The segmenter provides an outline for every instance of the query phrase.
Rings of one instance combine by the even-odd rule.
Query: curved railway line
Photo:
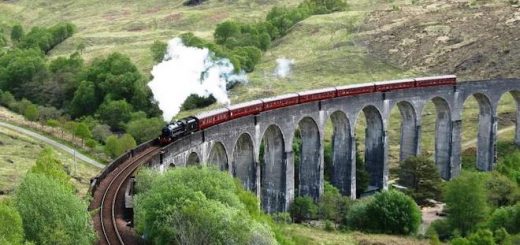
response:
[[[91,187],[91,192],[93,196],[89,209],[98,211],[93,218],[94,227],[98,233],[98,244],[106,244],[110,245],[117,244],[139,244],[139,239],[127,225],[125,218],[125,206],[124,208],[125,189],[121,187],[125,186],[131,175],[141,166],[160,152],[161,147],[152,141],[144,144],[118,158],[106,168],[100,175],[93,179]]]

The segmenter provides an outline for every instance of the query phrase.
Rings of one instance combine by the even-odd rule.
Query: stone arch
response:
[[[431,100],[435,106],[436,112],[435,135],[435,161],[440,173],[442,178],[448,180],[451,178],[450,164],[451,136],[451,114],[449,104],[444,98],[436,97]]]
[[[352,184],[351,182],[353,173],[352,172],[352,138],[350,124],[346,114],[341,111],[333,112],[330,117],[333,125],[332,144],[332,160],[331,183],[337,188],[338,188],[343,195],[352,195]]]
[[[215,165],[216,167],[217,165],[220,170],[224,171],[228,170],[228,160],[226,150],[224,146],[221,142],[216,142],[210,152],[208,160],[208,164]]]
[[[412,156],[416,156],[418,152],[418,148],[419,142],[418,137],[419,137],[418,133],[419,131],[417,125],[417,116],[416,111],[414,107],[410,102],[406,101],[401,101],[397,103],[397,106],[401,115],[400,138],[400,152],[399,159],[401,163],[408,158]]]
[[[476,93],[472,95],[477,101],[479,106],[479,114],[478,127],[477,142],[476,163],[477,169],[484,171],[491,171],[493,166],[494,160],[494,144],[492,134],[494,125],[493,112],[493,108],[489,99],[487,96],[481,93]]]
[[[254,191],[256,187],[256,170],[254,156],[254,148],[252,139],[250,135],[244,132],[238,139],[235,145],[233,152],[233,164],[232,162],[233,170],[233,175],[241,180],[243,187],[251,191]]]
[[[297,195],[302,196],[309,196],[316,200],[318,200],[320,193],[321,167],[321,144],[319,128],[316,122],[311,117],[305,117],[298,122],[298,127],[301,137],[301,143],[299,151],[300,153],[298,168],[295,168],[295,185],[298,191]]]
[[[275,125],[270,125],[264,133],[262,140],[262,146],[260,151],[261,167],[260,166],[261,173],[260,177],[261,197],[262,208],[268,213],[272,213],[285,211],[286,195],[286,176],[286,169],[285,158],[286,158],[284,137],[279,127]]]
[[[499,109],[499,105],[505,95],[509,93],[513,98],[514,102],[516,106],[515,115],[515,128],[514,143],[519,146],[520,146],[520,91],[516,90],[511,90],[513,91],[508,91],[500,95],[499,100],[497,103],[497,107],[496,110],[498,115]]]
[[[362,111],[366,119],[365,138],[365,166],[370,178],[370,185],[369,189],[383,189],[385,184],[385,170],[384,135],[384,129],[382,117],[380,111],[374,106],[370,105],[363,108]]]
[[[200,165],[200,159],[199,155],[195,152],[191,152],[188,157],[188,158],[186,162],[186,166],[195,166]]]

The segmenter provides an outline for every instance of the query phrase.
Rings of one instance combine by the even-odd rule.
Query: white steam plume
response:
[[[158,104],[159,108],[163,111],[163,117],[166,122],[170,121],[180,110],[182,104],[191,94],[195,94],[206,97],[213,95],[218,102],[222,104],[230,104],[226,87],[229,84],[239,82],[247,82],[247,77],[244,72],[237,74],[234,73],[234,67],[228,59],[217,58],[213,53],[206,48],[203,49],[199,48],[185,46],[180,38],[174,38],[168,42],[168,46],[167,53],[161,63],[153,67],[152,71],[153,79],[148,85],[151,89]]]
[[[277,64],[277,66],[274,72],[275,75],[281,78],[285,78],[290,75],[292,66],[294,65],[294,59],[289,59],[282,57],[284,58],[279,58],[276,60]]]

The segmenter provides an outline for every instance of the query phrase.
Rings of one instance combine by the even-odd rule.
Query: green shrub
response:
[[[328,220],[332,220],[339,224],[343,222],[343,219],[346,215],[348,208],[350,204],[350,200],[348,197],[344,197],[340,194],[339,190],[326,181],[324,185],[324,192],[318,204],[319,210],[319,215],[321,219]]]
[[[498,208],[492,214],[488,222],[488,227],[492,230],[497,230],[501,228],[505,228],[510,234],[520,233],[520,202],[514,206],[510,206]]]
[[[152,56],[154,62],[158,63],[162,61],[166,53],[168,45],[166,43],[156,40],[152,45],[150,48],[150,49]]]
[[[472,234],[468,237],[469,243],[469,244],[474,245],[496,245],[495,240],[491,231],[486,229],[481,229],[476,232]]]
[[[316,205],[311,197],[306,196],[304,197],[296,197],[293,201],[290,207],[289,211],[294,222],[296,223],[300,223],[303,221],[310,220],[314,218],[317,213],[318,209]]]
[[[367,207],[369,203],[373,202],[373,197],[368,197],[354,201],[347,213],[345,220],[344,218],[344,223],[349,229],[354,230],[358,230],[363,231],[369,229],[369,222],[367,218]]]
[[[367,218],[369,221],[369,231],[380,233],[397,234],[414,234],[416,233],[421,221],[421,215],[420,210],[416,203],[409,197],[403,193],[391,190],[380,193],[378,193],[374,196],[374,200],[367,205]]]
[[[515,152],[512,154],[506,155],[504,159],[496,164],[496,170],[500,173],[506,176],[513,181],[520,185],[520,152]]]
[[[70,177],[65,170],[63,165],[57,157],[54,151],[50,148],[45,148],[39,155],[36,161],[36,164],[31,168],[29,172],[31,173],[44,175],[49,178],[63,186],[72,192],[74,188],[70,181]]]
[[[513,205],[519,201],[520,201],[520,189],[517,184],[505,176],[494,171],[487,179],[485,183],[485,187],[487,191],[487,199],[490,204],[494,207],[499,207]]]
[[[260,214],[258,203],[251,203],[251,198],[240,197],[237,185],[230,175],[215,169],[201,168],[178,168],[162,174],[148,170],[138,175],[137,188],[139,192],[135,199],[135,219],[137,231],[141,234],[145,234],[149,241],[158,244],[168,244],[172,243],[187,244],[275,244],[274,235],[269,223],[259,217],[255,213]],[[245,204],[242,200],[248,200]]]
[[[440,219],[432,222],[429,229],[434,231],[434,232],[438,237],[441,241],[446,241],[452,238],[452,229],[450,225],[446,219]]]
[[[15,245],[22,244],[24,236],[23,226],[21,217],[17,210],[13,207],[4,202],[0,202],[0,244],[11,244]]]
[[[56,46],[65,40],[73,35],[76,29],[74,25],[70,23],[60,23],[48,28],[34,27],[26,34],[21,38],[19,46],[23,48],[38,48],[46,54]]]
[[[141,118],[130,121],[126,126],[126,131],[131,135],[132,135],[137,142],[139,144],[151,139],[156,138],[161,132],[162,127],[164,127],[165,123],[161,118]]]
[[[124,128],[124,126],[130,119],[131,114],[133,110],[132,106],[124,100],[114,100],[116,101],[109,100],[105,100],[105,103],[101,104],[97,112],[99,114],[99,118],[105,123],[115,130],[120,130]]]
[[[109,155],[114,158],[119,156],[123,154],[125,152],[131,149],[136,147],[136,142],[131,135],[127,134],[122,135],[124,136],[119,137],[115,135],[112,135],[107,138],[105,146],[105,152]]]
[[[183,103],[181,106],[181,110],[189,110],[206,107],[216,102],[215,96],[211,95],[207,97],[200,96],[196,94],[191,94]]]
[[[464,236],[472,232],[478,224],[486,220],[489,208],[487,202],[486,191],[484,185],[483,175],[476,173],[463,173],[463,174],[447,183],[444,191],[446,206],[448,213],[447,219],[453,229],[459,230],[462,234]]]
[[[430,199],[439,200],[441,196],[441,185],[442,181],[440,175],[434,162],[428,158],[424,157],[410,157],[400,164],[399,169],[399,178],[398,183],[409,188],[405,191],[419,204],[422,205],[427,204],[427,200]]]
[[[22,218],[26,239],[34,242],[38,244],[92,244],[95,239],[95,234],[91,222],[91,217],[87,210],[87,204],[81,200],[69,189],[50,178],[45,175],[34,173],[28,173],[17,190],[15,200],[16,206]]]
[[[275,213],[271,214],[272,219],[277,223],[280,224],[288,224],[292,223],[292,221],[290,213],[284,212],[278,212],[280,213]]]

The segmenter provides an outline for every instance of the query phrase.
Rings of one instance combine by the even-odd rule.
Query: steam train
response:
[[[161,144],[166,144],[170,143],[176,139],[200,130],[231,120],[246,116],[258,114],[262,112],[281,108],[294,105],[307,103],[339,97],[353,96],[370,93],[383,92],[414,88],[418,88],[438,86],[456,86],[456,76],[452,75],[445,76],[441,76],[399,80],[353,85],[335,87],[296,93],[288,94],[275,97],[257,100],[230,106],[220,109],[211,111],[197,116],[192,116],[167,124],[162,130],[161,136],[159,137]]]

